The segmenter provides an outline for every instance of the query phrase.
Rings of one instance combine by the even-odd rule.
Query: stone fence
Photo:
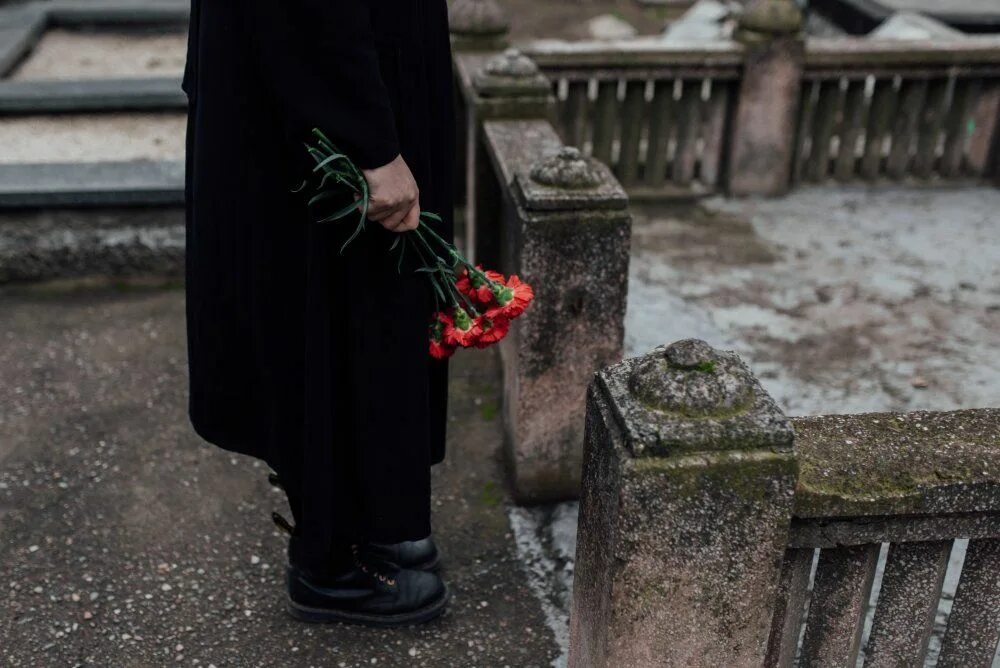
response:
[[[700,341],[686,340],[599,372],[588,390],[584,476],[571,629],[569,666],[855,666],[861,655],[865,666],[922,666],[930,651],[937,654],[937,666],[989,667],[1000,639],[1000,410],[786,418],[736,354],[717,351]],[[968,539],[953,600],[941,600],[951,557],[956,539]],[[943,631],[934,621],[951,604]]]
[[[750,4],[733,41],[681,43],[650,39],[609,42],[540,41],[524,48],[549,81],[553,97],[555,126],[563,140],[609,165],[633,198],[687,197],[715,192],[776,195],[802,183],[887,181],[921,184],[945,181],[992,179],[997,176],[997,131],[1000,118],[1000,40],[989,36],[930,42],[883,41],[863,38],[805,38],[801,32],[801,16],[793,0],[766,0]]]

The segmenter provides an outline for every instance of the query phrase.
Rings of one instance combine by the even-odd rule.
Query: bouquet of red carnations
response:
[[[425,273],[430,281],[436,304],[436,309],[429,326],[429,349],[431,356],[437,359],[447,359],[460,347],[485,348],[503,339],[509,331],[511,321],[523,313],[534,298],[532,287],[513,274],[508,278],[497,272],[473,265],[451,244],[434,231],[431,223],[441,223],[440,215],[421,211],[418,228],[401,233],[389,249],[399,253],[399,268],[408,245],[412,246],[421,266],[417,271]],[[328,200],[346,199],[347,203],[316,219],[323,224],[342,219],[357,211],[359,215],[357,226],[342,247],[341,252],[363,231],[369,203],[368,185],[361,170],[318,129],[313,129],[313,143],[307,143],[306,148],[316,164],[313,171],[319,181],[306,181],[299,190],[303,191],[312,186],[316,192],[309,201],[310,208]]]

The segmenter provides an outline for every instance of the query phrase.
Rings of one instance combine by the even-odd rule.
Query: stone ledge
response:
[[[145,275],[182,275],[184,259],[184,211],[181,207],[132,208],[46,209],[36,211],[0,213],[0,284],[93,276],[114,277]]]
[[[795,516],[799,518],[852,518],[906,515],[1000,513],[1000,408],[945,412],[882,413],[812,417],[792,419],[801,471],[795,505]]]
[[[184,163],[179,161],[135,161],[129,162],[27,164],[0,165],[0,208],[72,207],[77,206],[149,206],[182,205],[184,201]]]
[[[187,98],[180,86],[179,79],[171,77],[140,78],[73,80],[0,81],[0,114],[51,113],[90,111],[124,111],[182,109],[187,107]]]
[[[184,25],[189,21],[190,11],[188,3],[181,0],[69,0],[44,3],[51,25],[64,26],[91,25],[126,25],[157,26]]]

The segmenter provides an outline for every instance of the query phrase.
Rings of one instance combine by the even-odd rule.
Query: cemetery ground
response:
[[[4,288],[0,304],[0,580],[0,659],[3,665],[288,665],[547,666],[563,652],[575,532],[575,504],[519,509],[510,504],[502,465],[498,366],[492,353],[463,352],[454,359],[448,460],[435,471],[434,526],[447,560],[444,575],[455,597],[447,617],[426,627],[393,632],[299,625],[283,613],[284,539],[268,519],[272,508],[285,511],[282,496],[266,483],[266,467],[201,443],[186,423],[182,289],[173,279],[83,280]],[[636,205],[626,336],[630,356],[679,338],[696,336],[743,354],[768,389],[792,415],[885,410],[969,408],[995,404],[1000,391],[1000,242],[990,230],[1000,193],[987,187],[943,189],[814,188],[774,200],[708,200],[699,205]]]

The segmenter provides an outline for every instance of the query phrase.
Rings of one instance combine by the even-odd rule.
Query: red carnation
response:
[[[521,281],[517,275],[512,275],[505,283],[494,291],[497,306],[487,312],[487,316],[494,317],[498,315],[511,319],[518,317],[527,309],[534,297],[534,292],[530,285]]]
[[[433,319],[429,327],[429,351],[432,357],[436,359],[446,359],[453,355],[456,348],[444,342],[444,331],[446,326],[452,323],[452,319],[446,314],[442,312],[438,312],[434,314]]]
[[[478,319],[474,319],[461,307],[455,309],[453,317],[444,325],[443,340],[448,345],[454,346],[469,347],[475,344],[482,331]]]
[[[462,294],[472,299],[476,298],[477,290],[472,284],[472,278],[467,268],[462,270],[455,282],[456,289]]]
[[[487,281],[480,279],[475,296],[482,304],[490,304],[494,298],[494,287]],[[489,280],[493,282],[496,286],[500,286],[504,285],[505,279],[503,275],[498,272],[491,270],[486,270],[484,273]]]
[[[503,339],[508,333],[510,329],[510,321],[501,315],[494,318],[482,315],[479,319],[482,332],[475,344],[477,348],[485,348]]]

